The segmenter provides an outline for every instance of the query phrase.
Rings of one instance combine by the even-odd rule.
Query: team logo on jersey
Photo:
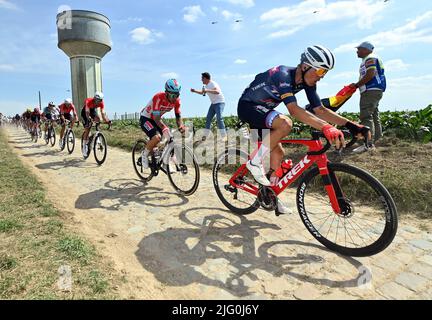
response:
[[[273,75],[278,72],[280,68],[279,67],[275,67],[269,70],[270,77],[272,75]]]
[[[281,99],[285,99],[289,97],[293,96],[293,93],[286,93],[281,95]]]
[[[149,121],[145,122],[144,125],[145,129],[149,131],[155,128],[153,126]]]
[[[375,59],[370,59],[366,61],[365,64],[366,67],[375,65]]]

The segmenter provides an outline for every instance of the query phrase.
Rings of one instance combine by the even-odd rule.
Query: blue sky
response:
[[[190,93],[189,88],[201,88],[200,73],[207,70],[220,85],[227,101],[225,115],[236,114],[237,101],[245,87],[252,81],[255,75],[276,65],[296,66],[303,48],[312,44],[323,44],[336,52],[336,67],[317,85],[321,98],[334,94],[345,85],[357,80],[360,61],[357,57],[354,46],[365,40],[372,41],[385,65],[388,87],[381,104],[380,110],[420,109],[432,103],[431,47],[432,43],[432,2],[428,0],[378,0],[347,0],[343,1],[309,0],[302,1],[280,0],[178,0],[164,1],[148,0],[142,1],[86,0],[60,1],[0,0],[0,112],[10,114],[21,113],[25,107],[38,105],[37,91],[41,90],[43,105],[52,100],[58,103],[70,95],[70,72],[68,57],[57,48],[56,14],[60,6],[66,5],[74,9],[97,11],[111,19],[112,50],[103,60],[103,83],[108,114],[139,111],[156,92],[163,90],[165,80],[173,76],[177,77],[183,86],[182,99],[182,112],[184,116],[206,116],[210,99]],[[358,93],[341,110],[358,112]],[[301,92],[296,95],[301,106],[306,104],[305,93]],[[277,110],[286,111],[282,104]]]

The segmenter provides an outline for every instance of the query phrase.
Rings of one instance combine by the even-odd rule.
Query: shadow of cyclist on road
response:
[[[90,209],[99,208],[112,211],[117,211],[124,207],[130,207],[136,205],[143,205],[156,208],[165,208],[181,206],[189,202],[187,198],[174,192],[165,192],[162,188],[152,187],[147,187],[145,183],[137,179],[117,179],[115,180],[110,180],[104,184],[104,188],[80,195],[75,204],[76,209]]]
[[[314,270],[319,269],[320,265],[328,264],[323,256],[330,254],[327,249],[317,244],[312,244],[296,240],[264,242],[256,249],[256,244],[261,233],[266,230],[273,230],[275,234],[281,229],[278,225],[231,214],[224,210],[204,207],[189,209],[180,213],[180,220],[194,227],[190,228],[170,228],[165,231],[154,233],[144,238],[139,244],[139,248],[135,253],[138,259],[145,269],[153,273],[161,283],[172,286],[185,286],[195,283],[221,288],[236,296],[241,297],[253,294],[265,294],[260,285],[251,287],[251,283],[260,283],[264,285],[276,281],[281,277],[293,282],[298,281],[333,287],[357,287],[360,275],[358,270],[361,265],[357,260],[347,257],[339,257],[353,266],[354,278],[340,281],[329,280],[324,277],[315,277],[313,273],[309,274],[309,266],[316,265]],[[272,248],[283,245],[288,250],[281,254],[272,253]],[[198,219],[193,220],[188,217],[194,211],[200,214]],[[211,210],[212,214],[202,215],[206,210]],[[265,279],[261,278],[263,272],[269,275]]]

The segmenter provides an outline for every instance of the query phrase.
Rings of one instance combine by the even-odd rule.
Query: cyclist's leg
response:
[[[157,145],[161,140],[161,136],[163,135],[162,130],[156,123],[153,119],[147,118],[143,116],[141,116],[140,121],[140,126],[142,130],[146,133],[150,140],[148,142],[146,146],[146,154],[148,155]]]
[[[292,122],[288,117],[283,115],[276,111],[263,106],[255,105],[248,103],[239,102],[238,113],[239,118],[250,125],[254,129],[270,129],[270,139],[265,139],[257,153],[252,160],[253,163],[257,164],[261,162],[267,152],[275,150],[273,155],[277,156],[274,162],[275,165],[282,160],[283,154],[283,150],[278,146],[280,140],[288,135],[292,127]],[[271,168],[275,168],[273,164]],[[278,149],[274,148],[278,147]]]
[[[83,133],[83,138],[84,144],[88,143],[88,139],[91,125],[91,119],[87,117],[87,115],[85,111],[85,108],[83,108],[81,112],[81,114],[83,121],[84,132]]]
[[[65,115],[64,114],[60,114],[61,125],[62,127],[60,133],[60,142],[63,138],[66,127]]]
[[[284,155],[284,151],[279,141],[285,137],[290,133],[292,126],[292,121],[286,116],[279,113],[272,123],[272,129],[270,135],[271,162],[271,169],[276,170],[280,167]]]

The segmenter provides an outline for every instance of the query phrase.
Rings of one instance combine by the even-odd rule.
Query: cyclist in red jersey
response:
[[[63,137],[66,127],[66,123],[65,119],[71,122],[71,128],[73,128],[76,121],[77,123],[78,119],[78,118],[76,110],[72,102],[72,99],[68,98],[66,99],[65,99],[63,104],[59,105],[60,120],[61,122],[62,128],[60,134],[60,142],[59,140],[60,147],[62,147],[61,145],[63,141]],[[71,111],[73,113],[73,117],[72,119]]]
[[[142,164],[143,168],[148,168],[148,156],[155,146],[156,147],[163,137],[170,139],[170,129],[161,121],[162,115],[174,109],[176,118],[176,122],[180,132],[183,134],[186,130],[181,118],[180,106],[181,104],[179,96],[180,96],[181,86],[176,79],[169,79],[165,85],[165,92],[161,92],[156,94],[147,105],[147,106],[142,109],[140,115],[140,125],[142,129],[146,134],[150,140],[147,144],[142,156]]]
[[[83,121],[84,128],[83,139],[83,154],[87,154],[87,147],[89,134],[92,123],[91,121],[100,122],[99,116],[97,114],[96,109],[100,107],[100,112],[104,122],[106,123],[110,123],[108,118],[104,109],[103,93],[99,92],[96,92],[93,98],[88,98],[85,100],[85,104],[81,112],[81,114]]]

